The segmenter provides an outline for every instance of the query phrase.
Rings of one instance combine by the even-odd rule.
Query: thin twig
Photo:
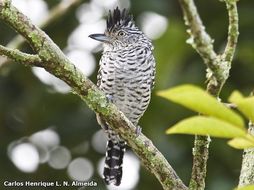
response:
[[[239,183],[238,186],[241,187],[249,185],[254,185],[254,148],[249,148],[244,150],[243,155],[242,166],[239,179]],[[254,136],[254,124],[250,121],[249,120],[248,133],[253,136]],[[251,96],[253,97],[254,93],[254,91],[252,91],[250,95]]]
[[[62,1],[50,10],[49,14],[47,16],[44,21],[42,21],[39,25],[39,27],[43,29],[44,28],[53,23],[61,18],[73,8],[82,2],[82,0],[64,0],[66,1]],[[6,46],[7,47],[15,49],[19,49],[25,42],[26,40],[20,35],[18,35],[14,37]],[[0,61],[0,68],[6,64],[10,62],[11,61],[7,59],[3,59],[1,60]]]
[[[254,185],[254,148],[249,148],[244,150],[243,155],[242,166],[239,179],[239,183],[238,186],[241,187],[249,185]],[[253,123],[249,122],[249,126],[248,130],[249,134],[253,135],[254,137],[254,127]]]
[[[24,63],[27,65],[32,66],[41,66],[41,60],[38,55],[33,55],[25,53],[22,52],[16,49],[13,49],[5,47],[1,45],[0,46],[0,54],[5,56],[15,61],[15,62],[19,62]]]
[[[43,65],[43,68],[60,79],[64,81],[73,88],[73,91],[84,100],[91,109],[102,116],[105,121],[124,139],[141,160],[146,168],[153,174],[155,175],[162,185],[165,190],[177,189],[178,190],[186,190],[187,188],[164,157],[148,138],[141,133],[137,138],[135,126],[126,118],[122,112],[120,112],[114,104],[110,103],[103,92],[102,92],[87,78],[67,59],[63,53],[46,34],[30,22],[30,20],[13,6],[6,6],[0,2],[0,19],[4,21],[8,25],[12,27],[26,39],[42,61]],[[19,17],[19,20],[15,19]]]
[[[223,103],[226,107],[232,109],[236,109],[237,107],[237,105],[233,103]]]
[[[184,19],[185,23],[188,28],[187,32],[190,36],[186,43],[190,44],[196,50],[207,65],[207,67],[212,69],[212,71],[214,67],[214,63],[216,60],[217,56],[213,48],[213,40],[205,30],[205,26],[203,24],[193,0],[179,0],[182,10],[184,14]]]
[[[228,34],[227,44],[224,51],[223,56],[224,61],[228,62],[230,65],[232,62],[236,47],[239,33],[238,19],[238,15],[236,1],[238,0],[225,0],[226,5],[228,12],[229,21]]]

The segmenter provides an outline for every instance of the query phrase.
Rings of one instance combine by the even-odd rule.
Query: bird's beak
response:
[[[103,42],[109,42],[109,37],[108,37],[104,34],[92,34],[90,35],[89,36],[89,37],[95,40]]]

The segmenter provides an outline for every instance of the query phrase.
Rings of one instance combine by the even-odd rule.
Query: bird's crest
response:
[[[107,20],[107,30],[110,31],[112,30],[112,28],[124,26],[128,26],[128,24],[133,22],[133,18],[126,9],[123,9],[121,12],[117,6],[116,9],[113,10],[113,12],[112,14],[110,10],[109,13]]]

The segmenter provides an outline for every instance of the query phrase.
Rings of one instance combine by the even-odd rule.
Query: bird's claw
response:
[[[107,101],[113,103],[113,96],[108,94],[107,93],[106,98],[109,100]]]
[[[141,134],[142,130],[143,129],[139,126],[137,126],[136,129],[135,134],[136,132],[137,137]]]

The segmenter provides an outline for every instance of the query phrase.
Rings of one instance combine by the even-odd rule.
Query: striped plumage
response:
[[[103,42],[104,47],[103,54],[100,61],[100,67],[97,79],[98,79],[97,84],[99,87],[109,98],[125,115],[134,125],[138,127],[138,121],[144,113],[149,103],[152,89],[154,84],[155,66],[155,61],[152,52],[153,47],[150,41],[135,25],[131,17],[124,8],[123,12],[116,8],[111,15],[110,11],[107,23],[107,28],[104,34],[94,34],[89,36],[92,38]],[[108,184],[112,183],[116,185],[120,185],[122,174],[122,161],[125,149],[125,142],[104,122],[97,116],[99,122],[107,134],[109,139],[108,141],[104,172],[104,179],[107,185]]]

